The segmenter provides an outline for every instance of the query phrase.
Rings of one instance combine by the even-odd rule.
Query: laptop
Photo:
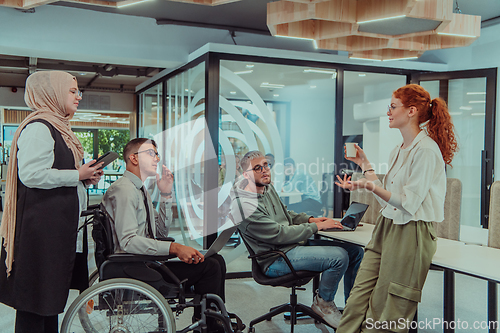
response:
[[[353,201],[346,212],[342,220],[340,221],[343,226],[343,229],[331,228],[323,231],[354,231],[357,227],[369,206],[369,205]]]
[[[238,225],[234,225],[224,230],[219,234],[217,238],[212,244],[209,248],[208,250],[200,250],[199,252],[206,258],[211,256],[217,253],[224,247],[236,230]],[[170,262],[181,261],[179,258],[172,258],[174,259],[169,259]]]

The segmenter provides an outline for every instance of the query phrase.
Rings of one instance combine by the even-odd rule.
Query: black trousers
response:
[[[15,333],[58,333],[58,315],[48,316],[42,316],[34,313],[23,311],[17,310],[16,313],[15,329]]]
[[[166,262],[165,264],[181,281],[187,278],[186,291],[190,291],[193,286],[196,294],[203,295],[209,293],[216,294],[221,297],[224,302],[225,300],[225,287],[226,265],[223,257],[218,254],[205,258],[204,262],[196,264],[187,264],[183,262]],[[169,282],[173,282],[168,276],[164,276],[164,279]]]

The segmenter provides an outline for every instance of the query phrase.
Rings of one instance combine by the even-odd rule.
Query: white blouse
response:
[[[437,143],[433,140],[422,130],[415,138],[410,146],[404,149],[399,144],[390,154],[389,171],[384,179],[384,184],[378,180],[374,181],[375,185],[382,187],[392,193],[388,203],[375,195],[382,207],[381,211],[384,217],[392,219],[394,224],[405,224],[411,221],[443,222],[444,218],[444,206],[446,191],[446,183],[445,164]]]
[[[79,216],[87,207],[86,187],[79,179],[79,174],[77,170],[60,170],[51,168],[54,162],[54,148],[55,142],[48,127],[41,122],[36,122],[27,125],[22,131],[17,143],[18,147],[18,151],[17,155],[19,175],[20,181],[29,188],[50,189],[63,186],[68,187],[72,187],[76,186],[79,200]],[[83,229],[77,234],[77,252],[83,252]],[[79,227],[84,224],[85,218],[80,218],[79,223]]]

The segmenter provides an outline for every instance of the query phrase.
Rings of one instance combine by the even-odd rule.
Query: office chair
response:
[[[305,290],[305,288],[299,288],[307,283],[313,278],[319,275],[321,272],[301,271],[295,271],[287,257],[282,251],[276,250],[267,251],[262,253],[256,254],[245,240],[242,234],[242,239],[249,253],[249,257],[252,261],[252,275],[254,279],[258,284],[276,287],[282,287],[291,288],[290,298],[290,302],[271,308],[269,312],[251,321],[249,325],[249,333],[255,332],[254,325],[265,320],[270,320],[275,316],[285,312],[290,312],[291,333],[294,333],[294,326],[297,321],[297,313],[300,312],[309,316],[316,321],[328,325],[324,320],[309,307],[297,302],[296,290]],[[273,253],[282,257],[290,268],[292,273],[278,277],[272,278],[265,275],[262,271],[257,261],[257,257],[266,256]]]

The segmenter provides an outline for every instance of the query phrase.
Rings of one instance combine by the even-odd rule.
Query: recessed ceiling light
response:
[[[279,94],[273,94],[274,97],[279,97]]]
[[[152,102],[151,104],[154,106],[158,105],[157,104],[157,102]]]
[[[249,74],[253,72],[253,70],[246,70],[244,71],[238,71],[233,73],[239,75],[244,74]]]
[[[486,92],[467,92],[467,95],[486,95]]]
[[[483,104],[487,101],[483,100],[478,100],[480,101],[469,101],[469,104]]]
[[[472,110],[472,107],[468,106],[462,106],[460,107],[459,108],[459,109],[464,110]],[[451,115],[451,112],[450,113]]]
[[[314,73],[329,74],[333,74],[337,72],[334,70],[316,69],[304,69],[303,72],[306,73]]]
[[[335,79],[337,76],[337,71],[335,70],[317,69],[304,69],[303,72],[306,73],[312,73],[327,74],[332,75],[332,79]]]
[[[311,85],[310,88],[313,89],[317,87],[316,85]]]
[[[261,83],[260,87],[263,88],[276,88],[280,89],[285,87],[285,85],[281,84],[273,84],[268,82],[264,82],[262,83]]]
[[[247,64],[246,67],[248,68],[252,68],[256,65],[252,64]]]
[[[232,91],[229,93],[235,95],[236,93],[236,91]]]
[[[358,76],[360,77],[364,77],[367,75],[363,73],[359,73]]]
[[[471,113],[471,116],[485,116],[485,113]]]

